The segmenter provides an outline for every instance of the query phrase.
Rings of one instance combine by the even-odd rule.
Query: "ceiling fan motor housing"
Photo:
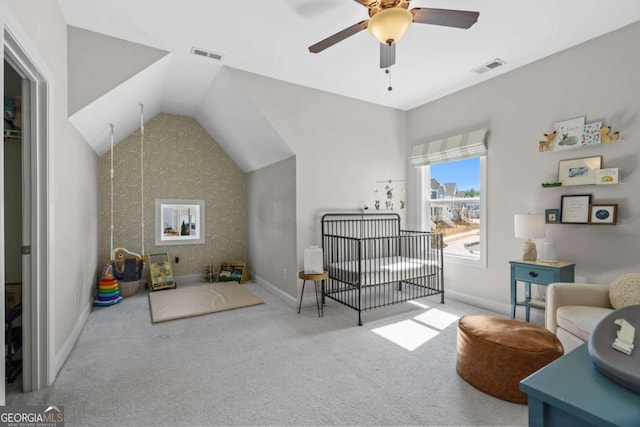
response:
[[[369,16],[371,17],[383,10],[390,8],[401,8],[408,9],[410,0],[377,0],[371,2],[365,6],[369,8]],[[355,0],[361,3],[359,0]]]

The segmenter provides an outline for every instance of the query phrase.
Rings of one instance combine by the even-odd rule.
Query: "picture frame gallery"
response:
[[[566,224],[612,225],[617,225],[618,203],[591,203],[591,195],[582,194],[580,195],[565,195],[561,196],[561,209],[545,209],[545,220],[546,224],[555,224],[559,223]]]

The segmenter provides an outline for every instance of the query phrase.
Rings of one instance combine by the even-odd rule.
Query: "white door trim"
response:
[[[53,368],[53,326],[50,293],[52,278],[53,255],[51,248],[53,227],[52,186],[53,167],[52,156],[49,149],[52,132],[52,121],[49,113],[52,109],[53,80],[52,75],[29,41],[26,34],[15,21],[7,10],[1,10],[5,20],[0,19],[0,25],[3,30],[0,37],[3,48],[3,58],[9,59],[27,80],[23,86],[25,94],[24,105],[26,119],[23,127],[24,141],[30,141],[31,216],[29,224],[31,228],[31,259],[29,271],[31,278],[31,287],[24,290],[23,321],[24,340],[23,345],[23,387],[25,391],[38,390],[52,383],[55,372]],[[0,391],[0,403],[5,404],[5,374],[2,378],[3,384]],[[4,265],[0,269],[0,287],[4,288]],[[4,252],[4,230],[0,230],[0,243]],[[4,302],[1,298],[0,306],[4,311]],[[0,88],[0,93],[4,96],[4,88]],[[0,201],[4,213],[4,200]],[[5,217],[2,213],[2,225]],[[0,170],[5,169],[2,163]],[[1,370],[4,374],[4,363]]]

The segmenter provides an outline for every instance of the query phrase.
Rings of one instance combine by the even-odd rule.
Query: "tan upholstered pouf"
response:
[[[457,359],[456,368],[459,374],[470,384],[482,391],[498,398],[517,403],[527,403],[527,395],[518,388],[521,380],[563,355],[564,350],[561,343],[553,333],[541,327],[515,319],[493,316],[475,315],[462,317],[458,322],[457,343]]]

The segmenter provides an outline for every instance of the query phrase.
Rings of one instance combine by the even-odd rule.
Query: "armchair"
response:
[[[609,296],[609,286],[592,284],[576,283],[555,283],[548,286],[547,290],[546,299],[545,326],[558,337],[563,345],[566,354],[587,341],[597,323],[609,313],[613,311]]]

